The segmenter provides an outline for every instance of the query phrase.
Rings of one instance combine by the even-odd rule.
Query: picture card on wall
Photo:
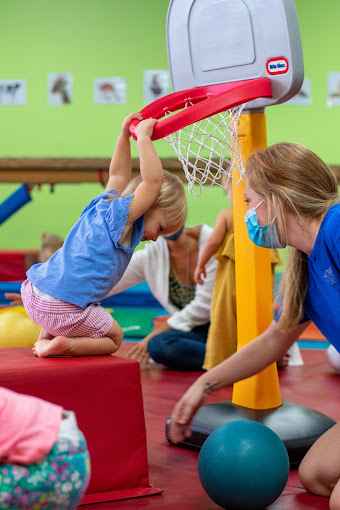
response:
[[[332,107],[336,106],[340,106],[340,72],[329,72],[328,75],[328,87],[327,106]]]
[[[72,103],[73,95],[73,75],[70,73],[50,73],[48,76],[48,105],[63,105]]]
[[[148,70],[144,72],[144,103],[148,104],[163,96],[169,94],[169,72],[166,70]]]
[[[96,78],[94,81],[94,104],[126,104],[126,79],[118,77],[112,77],[110,78]]]
[[[0,105],[26,105],[26,80],[0,80]]]
[[[292,105],[305,105],[307,106],[312,104],[312,84],[311,79],[307,78],[305,78],[302,85],[300,90],[295,96],[285,103],[283,104]]]

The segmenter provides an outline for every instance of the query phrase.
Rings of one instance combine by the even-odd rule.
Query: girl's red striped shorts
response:
[[[101,338],[107,335],[111,328],[114,321],[112,316],[102,306],[94,304],[90,305],[85,309],[73,304],[59,300],[48,300],[34,294],[31,282],[25,279],[21,287],[21,295],[25,309],[29,317],[51,335],[56,336],[60,335],[70,337],[84,337]]]

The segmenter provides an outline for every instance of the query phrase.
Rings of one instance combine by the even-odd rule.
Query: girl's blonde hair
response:
[[[267,203],[269,218],[277,215],[276,222],[279,237],[282,243],[287,243],[287,235],[284,218],[286,212],[292,213],[300,223],[304,224],[306,229],[312,220],[322,220],[330,207],[339,202],[339,195],[337,181],[332,171],[315,153],[300,145],[292,143],[280,143],[267,148],[250,156],[246,165],[246,177],[252,189]],[[292,248],[286,269],[280,283],[277,299],[282,298],[283,302],[278,325],[281,330],[286,331],[299,324],[303,314],[304,300],[306,295],[308,275],[307,255],[298,249]]]
[[[185,221],[187,212],[187,204],[185,191],[182,183],[178,176],[163,169],[164,177],[160,191],[160,192],[156,200],[152,206],[152,208],[158,208],[166,212],[169,225],[173,230],[172,233],[177,232],[183,225]],[[142,181],[142,178],[139,174],[137,177],[133,178],[123,190],[117,195],[123,198],[131,195]],[[171,235],[170,233],[166,235]]]

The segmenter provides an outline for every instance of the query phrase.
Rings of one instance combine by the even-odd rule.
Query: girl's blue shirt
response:
[[[100,302],[122,277],[128,265],[134,250],[141,240],[144,228],[144,215],[134,222],[131,247],[127,248],[118,243],[127,220],[129,209],[133,194],[123,198],[119,197],[110,202],[105,199],[114,197],[117,193],[113,190],[99,195],[86,207],[66,238],[63,246],[46,262],[42,264],[36,264],[28,270],[27,276],[31,283],[41,291],[56,298],[85,308],[91,304]]]

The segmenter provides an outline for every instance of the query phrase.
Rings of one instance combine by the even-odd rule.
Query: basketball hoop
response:
[[[237,131],[240,115],[246,103],[260,97],[271,97],[272,93],[270,81],[267,77],[246,81],[206,86],[177,92],[161,98],[150,104],[140,111],[144,119],[151,117],[162,120],[155,124],[153,132],[152,140],[165,139],[174,149],[178,158],[181,162],[188,182],[189,193],[200,194],[202,188],[209,191],[214,184],[225,187],[231,177],[238,182],[243,178],[244,169],[237,139]],[[136,140],[135,129],[139,122],[135,120],[130,123],[130,132]],[[194,184],[199,184],[199,192],[195,193]],[[226,176],[225,182],[220,182],[223,175]]]

